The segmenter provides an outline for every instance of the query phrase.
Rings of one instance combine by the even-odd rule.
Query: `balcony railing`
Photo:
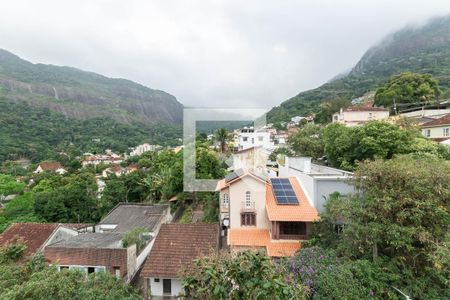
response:
[[[250,202],[246,201],[242,201],[242,205],[241,207],[242,211],[248,212],[252,212],[256,211],[256,209],[255,202],[253,201]]]
[[[284,240],[307,240],[310,238],[306,235],[302,235],[298,234],[299,235],[293,234],[284,234],[280,233],[279,235],[279,239]]]

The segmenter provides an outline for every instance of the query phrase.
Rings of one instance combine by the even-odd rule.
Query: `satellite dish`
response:
[[[229,219],[224,219],[223,221],[223,225],[227,227],[229,226]]]

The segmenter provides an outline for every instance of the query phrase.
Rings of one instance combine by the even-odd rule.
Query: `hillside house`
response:
[[[341,108],[339,112],[333,114],[332,118],[332,122],[344,124],[346,126],[351,127],[361,125],[370,121],[377,120],[386,120],[389,116],[389,110],[384,108],[379,107],[363,106],[353,106],[343,109]]]
[[[149,151],[157,151],[155,150],[159,147],[157,145],[153,145],[146,143],[143,144],[136,147],[130,152],[130,156],[139,156]]]
[[[66,173],[68,173],[67,172],[59,162],[43,162],[38,165],[36,169],[33,173],[38,174],[47,171],[56,173],[62,175]]]
[[[179,276],[180,270],[193,262],[193,260],[203,255],[207,255],[213,253],[217,253],[219,246],[219,228],[217,224],[205,224],[197,223],[195,224],[163,224],[155,240],[154,246],[147,259],[141,272],[141,277],[143,278],[144,292],[145,295],[151,294],[152,299],[159,297],[175,297],[184,294]]]
[[[422,134],[427,138],[433,139],[439,142],[441,142],[450,139],[450,114],[445,115],[439,118],[428,122],[421,125],[422,130]]]

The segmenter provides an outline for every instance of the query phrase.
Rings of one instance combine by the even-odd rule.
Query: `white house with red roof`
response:
[[[425,137],[436,140],[436,141],[441,142],[445,141],[450,139],[450,114],[445,115],[439,118],[423,124],[421,125],[422,129],[422,133]]]
[[[381,107],[372,107],[370,104],[361,106],[353,106],[343,109],[342,107],[339,112],[334,113],[332,117],[332,122],[341,123],[349,127],[357,126],[374,120],[383,120],[389,118],[389,110]]]
[[[67,172],[59,162],[43,162],[39,164],[34,172],[36,174],[38,174],[47,171],[54,172],[61,175],[65,174]]]

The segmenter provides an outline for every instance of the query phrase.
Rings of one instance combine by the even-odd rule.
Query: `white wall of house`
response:
[[[437,126],[435,127],[423,127],[422,132],[423,136],[427,137],[428,138],[441,138],[450,137],[450,124],[446,124],[448,125]]]
[[[265,204],[266,188],[266,184],[263,182],[250,176],[246,176],[241,179],[231,184],[229,189],[230,199],[230,206],[229,210],[230,222],[230,228],[261,228],[268,229],[269,227]],[[241,227],[241,214],[247,191],[250,191],[251,195],[251,200],[254,204],[256,216],[256,227],[252,226],[251,227],[245,226]]]
[[[241,131],[238,135],[238,150],[244,150],[253,147],[257,146],[261,146],[266,149],[271,149],[275,146],[274,145],[270,138],[270,133],[266,131],[254,131],[251,130],[247,131]]]
[[[333,114],[332,122],[336,122],[344,124],[347,126],[356,126],[362,123],[375,120],[381,120],[389,118],[389,111],[385,111],[342,111],[338,113]]]
[[[164,296],[168,296],[168,294],[165,295],[163,292],[163,279],[165,278],[148,278],[149,282],[148,281],[148,285],[150,288],[150,292],[152,296],[157,296],[161,297]],[[179,279],[175,279],[171,278],[171,292],[170,296],[177,296],[184,293],[181,282]],[[155,282],[155,279],[159,279],[159,282]]]

